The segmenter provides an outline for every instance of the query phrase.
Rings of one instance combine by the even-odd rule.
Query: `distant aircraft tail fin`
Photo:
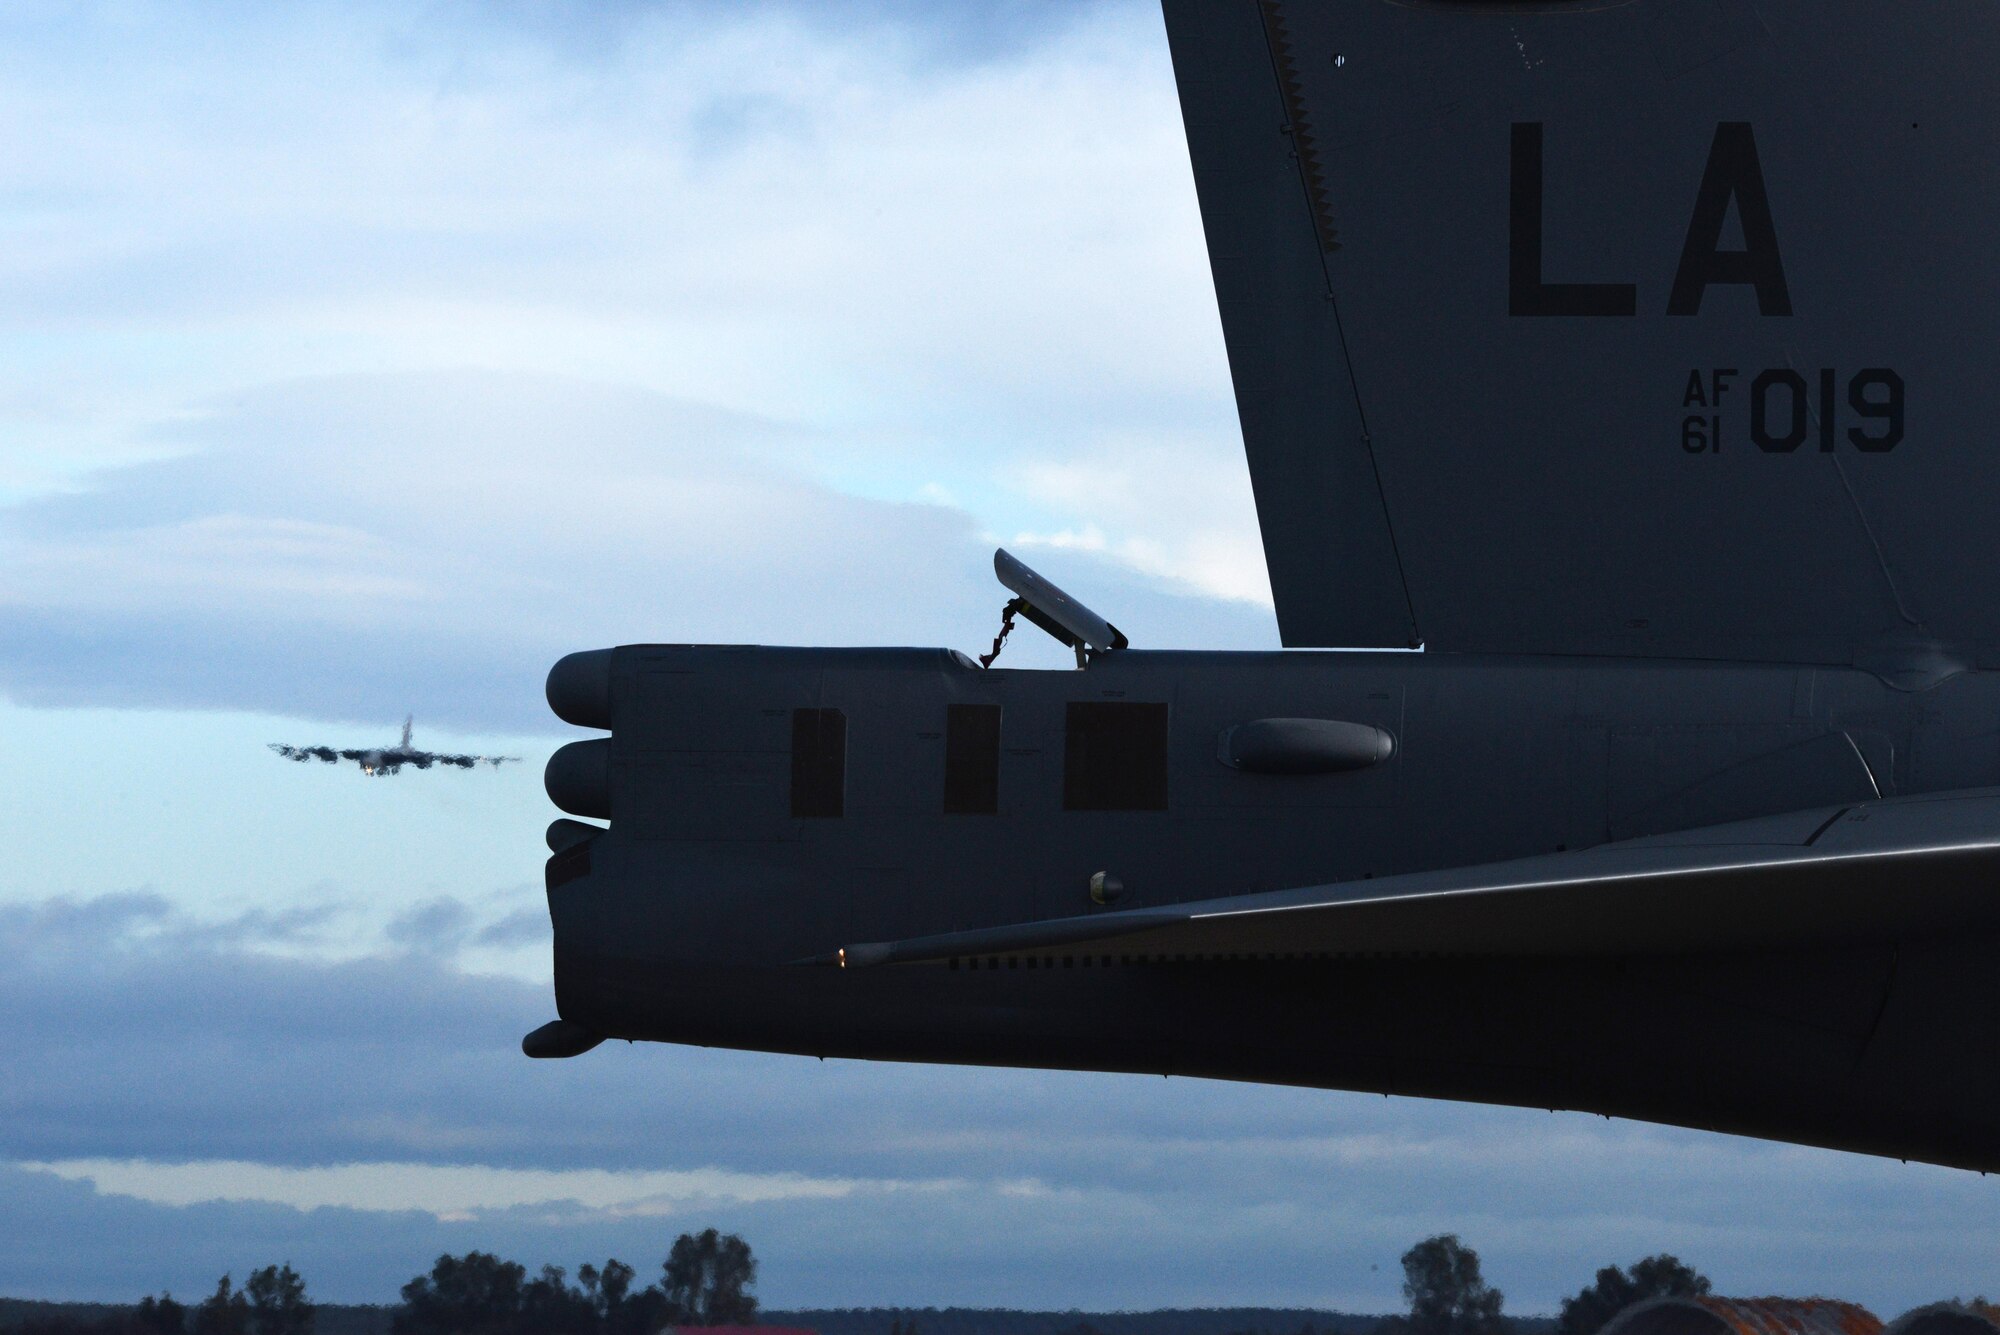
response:
[[[1867,663],[1920,650],[2000,663],[2000,605],[1988,585],[2000,562],[2000,474],[1988,457],[2000,386],[1985,364],[2000,333],[2000,169],[1988,128],[2000,122],[2000,6],[1888,0],[1164,0],[1168,31],[1281,631],[1286,644]]]

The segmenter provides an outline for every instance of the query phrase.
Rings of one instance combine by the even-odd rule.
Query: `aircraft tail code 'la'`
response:
[[[1665,656],[1886,666],[1941,652],[1971,667],[2000,665],[2000,526],[1988,435],[2000,398],[1988,361],[2000,334],[2000,180],[2000,7],[1943,0],[1318,0],[1164,0],[1169,36],[1281,630],[1286,645]]]

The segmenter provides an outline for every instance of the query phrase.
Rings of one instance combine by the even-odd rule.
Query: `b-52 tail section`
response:
[[[1612,654],[1877,665],[1940,649],[1972,665],[2000,663],[2000,608],[1989,588],[2000,562],[1999,483],[1987,452],[2000,386],[1987,367],[2000,330],[2000,143],[2000,9],[1945,0],[1164,0],[1169,34],[1282,634],[1290,646],[1429,646],[1432,650]]]

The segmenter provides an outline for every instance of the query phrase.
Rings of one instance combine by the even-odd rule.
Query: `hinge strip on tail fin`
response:
[[[1281,3],[1276,0],[1257,0],[1298,164],[1299,172],[1321,249],[1325,252],[1339,251],[1340,246],[1309,113],[1303,99],[1300,79]]]
[[[1302,75],[1290,50],[1286,12],[1264,0],[1224,5],[1195,0],[1168,0],[1168,30],[1281,637],[1286,645],[1410,649],[1421,642],[1349,359],[1326,260],[1340,248],[1313,122],[1285,89]]]

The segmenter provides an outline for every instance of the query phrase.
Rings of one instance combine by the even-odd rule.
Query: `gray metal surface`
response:
[[[1632,0],[1627,3],[1515,4],[1166,0],[1169,33],[1283,636],[1287,645],[1405,645],[1478,652],[1574,652],[1852,663],[1923,641],[1987,663],[2000,643],[1989,572],[2000,565],[2000,526],[1991,522],[1991,441],[2000,388],[1986,367],[1999,330],[2000,253],[1986,241],[2000,225],[2000,8],[1964,0]],[[1885,452],[1890,380],[1900,385],[1904,434]],[[1757,398],[1768,444],[1752,440]],[[1694,448],[1720,422],[1720,448]]]
[[[1218,760],[1234,768],[1254,773],[1299,775],[1333,773],[1362,769],[1383,762],[1394,754],[1394,737],[1383,728],[1339,720],[1300,718],[1256,719],[1225,729],[1218,739]]]

